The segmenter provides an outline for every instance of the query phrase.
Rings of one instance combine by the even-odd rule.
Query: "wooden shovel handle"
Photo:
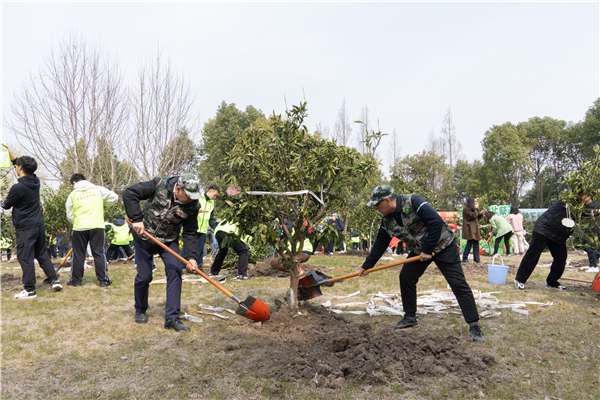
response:
[[[365,274],[369,274],[369,273],[385,269],[399,265],[417,261],[420,259],[420,256],[417,256],[409,258],[377,267],[366,270]],[[342,280],[352,278],[358,276],[360,272],[353,273],[338,277],[327,280],[328,283],[333,283]]]
[[[204,273],[204,272],[194,268],[193,272],[203,277],[212,284],[228,296],[237,302],[240,303],[239,299],[233,295],[230,291]],[[180,255],[161,242],[152,235],[145,231],[144,235],[175,257],[183,263],[187,265],[189,262],[184,258]],[[132,225],[131,221],[127,220],[128,224]]]
[[[71,248],[67,254],[63,259],[61,263],[61,267],[63,265],[70,255],[72,253],[73,249],[72,246]]]

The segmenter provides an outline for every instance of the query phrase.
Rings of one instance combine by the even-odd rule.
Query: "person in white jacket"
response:
[[[104,206],[115,202],[118,198],[116,193],[101,186],[97,186],[86,180],[82,174],[76,172],[70,180],[74,190],[68,197],[66,203],[67,220],[73,225],[72,243],[73,247],[73,259],[71,271],[71,278],[67,285],[77,287],[82,285],[86,249],[89,243],[94,260],[96,276],[100,287],[105,287],[112,284],[107,269],[105,231]]]
[[[512,239],[513,245],[513,254],[518,255],[523,255],[525,251],[525,244],[523,222],[523,215],[519,211],[518,206],[512,204],[511,207],[510,214],[506,217],[513,230],[515,235]]]

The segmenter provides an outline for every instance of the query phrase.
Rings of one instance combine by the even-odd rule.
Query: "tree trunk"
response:
[[[298,285],[299,281],[300,261],[301,255],[294,255],[291,257],[293,262],[290,271],[290,306],[293,308],[297,308],[298,304]]]

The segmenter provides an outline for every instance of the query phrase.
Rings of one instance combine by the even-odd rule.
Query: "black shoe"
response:
[[[392,324],[392,328],[396,329],[417,328],[419,324],[416,316],[414,317],[409,317],[405,316],[401,321],[393,325]]]
[[[482,332],[480,327],[478,323],[474,323],[474,324],[470,326],[469,331],[470,331],[470,335],[473,339],[473,341],[479,342],[483,342],[484,340]]]
[[[174,318],[166,320],[164,325],[165,329],[173,329],[177,332],[184,331],[190,331],[190,328],[186,325],[183,324],[179,318]]]
[[[142,313],[136,312],[135,315],[135,322],[139,324],[144,324],[148,322],[148,318],[146,314],[147,313]]]
[[[239,281],[240,280],[249,280],[252,278],[246,275],[238,275],[235,279]]]
[[[80,282],[74,282],[72,279],[68,281],[67,284],[69,286],[77,287],[81,287],[82,285],[82,283]]]
[[[111,285],[112,283],[112,282],[109,278],[107,281],[103,281],[99,282],[99,287],[107,287]]]
[[[465,263],[471,263],[467,260],[463,260],[460,262]]]

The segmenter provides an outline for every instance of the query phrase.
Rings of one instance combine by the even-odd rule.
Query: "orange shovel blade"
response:
[[[235,314],[241,315],[247,318],[258,322],[267,321],[270,317],[271,313],[269,308],[266,304],[259,300],[252,297],[253,296],[248,296],[244,301],[240,302]]]

